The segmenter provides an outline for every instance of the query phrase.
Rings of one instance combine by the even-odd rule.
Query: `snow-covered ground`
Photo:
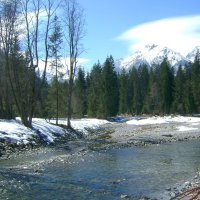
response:
[[[18,143],[16,144],[24,143],[24,144],[28,143],[28,140],[32,138],[33,135],[35,135],[34,131],[30,130],[32,129],[27,128],[20,123],[19,121],[13,120],[1,120],[0,123],[0,138],[12,143]]]
[[[66,130],[58,126],[51,124],[56,122],[52,120],[49,124],[46,120],[42,119],[34,118],[33,121],[33,130],[24,126],[19,119],[15,120],[1,120],[0,118],[0,139],[3,139],[7,141],[7,142],[19,144],[25,144],[30,143],[34,136],[38,136],[44,141],[47,143],[52,143],[56,137],[64,135],[66,132]],[[87,130],[90,129],[98,128],[99,126],[103,124],[108,123],[109,122],[105,120],[91,119],[80,119],[78,120],[72,120],[71,123],[73,128],[85,134],[88,134]],[[66,125],[68,121],[63,119],[59,121],[59,124],[63,124]]]
[[[99,127],[101,125],[108,123],[108,121],[107,120],[103,120],[91,118],[86,118],[82,119],[75,119],[71,120],[71,124],[72,128],[78,131],[79,131],[84,134],[88,134],[88,129],[95,129]],[[59,124],[67,125],[67,120],[65,119],[61,119],[63,120],[59,120]],[[55,123],[55,120],[51,120],[51,123]]]
[[[55,125],[55,120],[51,120],[49,124],[45,119],[33,118],[33,130],[26,127],[21,123],[20,119],[17,118],[17,120],[6,120],[0,119],[0,140],[3,139],[10,143],[23,144],[27,144],[34,141],[33,138],[36,136],[47,143],[51,143],[58,137],[67,134],[65,129]],[[198,131],[200,124],[200,117],[194,117],[172,116],[167,116],[163,117],[155,116],[157,117],[139,118],[135,118],[124,123],[123,123],[127,128],[132,125],[139,126],[149,125],[160,124],[160,125],[165,124],[165,125],[175,123],[176,128],[174,129],[178,132]],[[72,119],[71,122],[72,128],[84,134],[88,134],[88,129],[96,129],[105,124],[110,123],[106,120],[92,119]],[[60,119],[59,124],[67,125],[67,119]],[[121,134],[125,133],[123,130]]]
[[[175,116],[165,116],[163,117],[157,116],[155,117],[144,118],[138,119],[133,119],[129,121],[125,122],[129,125],[135,125],[139,126],[146,125],[161,124],[165,124],[174,122],[179,123],[184,123],[188,126],[177,126],[177,130],[180,131],[184,131],[197,130],[198,128],[194,127],[200,125],[200,117],[193,117]]]

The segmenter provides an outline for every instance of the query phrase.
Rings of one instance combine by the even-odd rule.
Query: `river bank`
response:
[[[117,151],[121,160],[121,152],[128,151],[134,149],[133,154],[141,151],[145,153],[145,159],[149,159],[147,163],[145,162],[146,167],[142,165],[144,168],[139,177],[150,178],[151,171],[148,167],[148,162],[153,162],[151,156],[156,156],[157,151],[163,150],[160,156],[154,160],[159,164],[152,163],[152,168],[161,166],[160,170],[167,167],[172,168],[170,173],[180,173],[176,163],[176,159],[179,159],[179,152],[181,157],[186,155],[186,160],[190,154],[187,151],[182,153],[178,151],[182,151],[185,149],[181,147],[182,150],[178,150],[173,146],[184,146],[185,141],[198,141],[200,137],[200,122],[199,118],[183,117],[177,116],[179,117],[170,117],[132,118],[129,120],[114,122],[107,122],[94,126],[85,126],[84,130],[88,133],[82,133],[83,138],[73,137],[69,138],[69,135],[73,136],[77,136],[75,132],[68,134],[56,138],[52,144],[41,144],[37,143],[37,145],[23,144],[22,145],[12,144],[15,151],[4,155],[1,159],[3,168],[2,173],[6,168],[6,173],[17,174],[31,174],[31,176],[46,176],[46,167],[51,166],[57,168],[68,167],[72,165],[80,165],[86,170],[88,169],[83,165],[81,164],[88,163],[92,164],[97,159],[97,164],[94,165],[96,169],[99,162],[103,165],[107,163],[110,159],[102,161],[109,151],[110,152]],[[190,177],[183,174],[188,172],[189,167],[184,168],[182,172],[183,178],[179,178],[174,184],[170,184],[164,188],[165,197],[162,199],[169,199],[191,188],[199,185],[200,181],[200,174],[199,157],[195,157],[192,162],[197,162],[196,166],[197,166],[196,172]],[[123,178],[124,165],[120,164],[121,168],[116,171],[116,178],[113,173],[112,179],[107,183],[109,187],[114,188],[124,184],[133,184],[134,180],[129,180],[129,175],[128,175]],[[125,192],[121,191],[116,199],[152,199],[147,197],[136,198],[125,190]],[[134,161],[130,166],[128,164],[127,173],[129,174],[129,167],[136,164]],[[168,178],[161,170],[161,175],[165,175],[163,179]],[[123,174],[118,178],[118,170]],[[92,185],[91,196],[95,190]],[[137,159],[144,155],[143,153],[139,154]],[[177,151],[178,155],[174,156],[171,151],[175,153]],[[184,158],[181,162],[181,167],[184,163]],[[170,149],[170,142],[172,145],[173,149]],[[128,157],[127,162],[133,157]],[[4,169],[4,164],[9,166]],[[135,165],[136,169],[137,170],[139,166]],[[140,161],[137,161],[140,167]],[[187,159],[187,163],[191,163]],[[97,183],[96,187],[99,187]],[[126,158],[127,154],[124,155]],[[101,159],[99,160],[99,155]],[[19,164],[19,159],[21,164]],[[149,172],[144,172],[149,170]],[[84,182],[79,184],[84,184]]]
[[[55,125],[55,120],[48,121],[44,119],[34,118],[33,120],[32,129],[26,127],[22,124],[20,119],[18,118],[15,120],[6,120],[0,119],[0,158],[7,158],[14,153],[35,149],[42,147],[54,145],[60,142],[67,142],[84,136],[89,134],[92,130],[96,130],[103,124],[108,123],[108,120],[90,119],[75,119],[71,120],[72,129],[67,129],[66,127],[67,123],[66,119],[59,119],[59,125]]]
[[[193,122],[173,122],[173,121],[169,123],[155,124],[148,124],[138,125],[123,123],[118,123],[106,124],[102,126],[105,130],[106,129],[110,131],[109,137],[107,137],[107,139],[113,142],[123,145],[134,145],[136,146],[141,145],[156,144],[160,144],[168,142],[171,142],[200,139],[200,123],[196,123],[195,126]]]
[[[66,129],[67,119],[59,119],[59,126],[55,126],[55,120],[47,121],[44,119],[33,118],[33,128],[31,129],[24,126],[18,118],[15,120],[0,120],[0,143],[10,144],[14,148],[19,146],[21,150],[24,146],[30,146],[39,145],[43,143],[48,145],[54,143],[59,138],[75,138],[82,135],[83,137],[98,136],[98,130],[105,130],[105,139],[113,143],[122,144],[142,145],[143,144],[157,144],[167,142],[188,140],[192,139],[196,139],[200,137],[200,117],[169,116],[158,117],[160,116],[156,116],[152,117],[120,117],[112,118],[111,121],[96,119],[73,119],[71,122],[73,130]],[[91,134],[96,132],[97,134]]]

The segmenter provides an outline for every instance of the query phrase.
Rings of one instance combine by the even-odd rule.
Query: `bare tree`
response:
[[[59,3],[57,4],[56,5],[54,0],[47,0],[46,2],[45,0],[44,7],[46,14],[47,19],[46,20],[45,36],[44,40],[45,44],[45,61],[44,59],[45,65],[42,77],[42,85],[44,84],[46,77],[46,72],[48,64],[49,56],[49,33],[51,28],[51,24],[53,20],[53,18],[52,18],[54,15],[56,11],[60,5],[60,1],[56,3]]]
[[[51,0],[44,1],[40,0],[21,0],[23,12],[23,16],[25,21],[26,33],[26,38],[27,60],[27,64],[30,69],[31,73],[29,78],[31,85],[29,99],[29,112],[28,116],[29,126],[30,128],[32,125],[32,119],[35,113],[36,103],[46,79],[46,73],[49,56],[49,36],[50,28],[52,17],[58,6],[55,6],[55,1]],[[42,76],[42,82],[38,88],[36,84],[38,78],[36,74],[38,69],[39,61],[43,57],[45,64],[44,70]],[[41,41],[44,42],[44,52],[40,52],[39,47],[41,47]],[[44,34],[40,32],[45,28]],[[43,24],[45,20],[46,24]],[[41,23],[43,25],[40,27]],[[41,56],[42,53],[44,56]]]
[[[64,22],[66,33],[65,37],[67,46],[67,50],[69,59],[68,74],[69,72],[68,97],[68,102],[67,109],[68,107],[67,125],[70,129],[71,127],[71,122],[70,122],[72,115],[72,96],[73,88],[75,73],[77,67],[78,59],[81,54],[83,51],[83,47],[81,42],[85,34],[84,29],[84,24],[85,26],[84,19],[83,10],[79,5],[76,0],[64,0],[64,7],[65,17]]]
[[[26,36],[27,56],[27,64],[30,70],[30,78],[29,76],[30,84],[30,93],[28,101],[29,102],[28,119],[28,126],[32,128],[32,120],[34,113],[36,101],[37,94],[36,87],[36,68],[38,67],[39,59],[38,51],[39,29],[39,22],[41,10],[41,1],[39,0],[22,0],[23,13],[24,15],[26,31]]]
[[[10,71],[10,63],[9,61],[11,50],[12,49],[15,35],[15,28],[17,13],[17,2],[9,1],[1,1],[0,12],[0,40],[1,50],[3,53],[3,62],[5,74],[5,95],[4,93],[5,99],[6,109],[7,115],[6,113],[7,118],[12,118],[12,111],[11,113],[12,107],[11,102],[11,98],[9,94],[10,85],[10,83],[12,87],[12,83]]]
[[[5,75],[4,88],[1,93],[1,113],[4,109],[3,99],[5,101],[7,116],[11,116],[8,118],[13,118],[12,103],[12,96],[14,99],[15,105],[23,123],[25,126],[32,127],[32,119],[34,115],[37,101],[46,78],[46,71],[49,54],[49,44],[48,44],[51,19],[57,7],[53,5],[55,1],[49,0],[41,1],[43,0],[0,0],[0,49],[3,55],[3,59],[1,59],[5,69],[4,71]],[[37,73],[38,69],[39,61],[41,59],[39,50],[40,44],[40,38],[43,43],[45,48],[44,50],[45,68],[43,72],[43,81],[40,82],[40,86],[38,86],[38,80],[39,78]],[[24,38],[20,28],[24,24],[26,37]],[[45,29],[45,34],[42,34],[42,40],[40,37],[40,28]],[[23,42],[25,49],[19,49]],[[46,19],[43,21],[43,16]],[[44,23],[42,27],[39,26]],[[24,39],[20,41],[21,37]],[[22,79],[22,73],[24,77]]]
[[[28,74],[25,68],[23,56],[20,52],[19,35],[20,37],[19,28],[19,22],[20,15],[19,2],[15,0],[11,0],[7,1],[1,1],[0,29],[0,37],[1,51],[3,52],[4,56],[3,56],[5,68],[6,92],[7,100],[9,104],[11,98],[14,97],[14,100],[18,113],[20,116],[24,125],[28,126],[27,113],[27,103],[26,99],[27,91],[27,83],[25,78]],[[12,93],[12,97],[7,90],[10,86]]]

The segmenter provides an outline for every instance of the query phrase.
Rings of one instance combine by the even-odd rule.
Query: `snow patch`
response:
[[[107,120],[103,120],[91,118],[85,118],[83,119],[73,119],[71,120],[71,124],[72,128],[83,133],[84,134],[88,134],[88,129],[95,129],[104,124],[109,123]],[[63,120],[59,120],[59,124],[67,125],[67,119],[61,119]],[[52,123],[55,123],[55,120],[51,120]]]
[[[178,131],[186,131],[197,130],[199,128],[188,127],[184,126],[181,126],[177,127]]]
[[[33,127],[36,131],[37,130],[38,135],[43,138],[44,141],[48,143],[52,143],[56,137],[57,136],[61,136],[65,134],[65,132],[63,128],[53,125],[47,122],[45,121],[47,120],[35,118],[33,121]]]
[[[150,117],[152,118],[141,119],[137,120],[139,119],[134,119],[126,122],[127,124],[132,125],[146,125],[155,124],[159,124],[168,123],[166,120],[166,119],[159,117]]]
[[[33,129],[28,128],[24,126],[21,122],[20,118],[15,119],[17,120],[0,120],[0,139],[6,140],[7,142],[19,144],[27,144],[31,142],[35,136],[39,137],[40,139],[48,144],[54,142],[54,141],[57,137],[62,136],[66,133],[65,129],[55,125],[55,120],[52,120],[50,124],[44,119],[34,118],[32,123]],[[99,126],[108,122],[107,120],[89,119],[81,119],[77,120],[72,120],[71,122],[72,128],[85,134],[89,133],[88,132],[88,129],[95,129],[99,127]],[[67,120],[65,119],[61,119],[63,120],[59,120],[59,124],[62,124],[67,125]]]
[[[0,123],[0,139],[4,139],[9,142],[12,143],[16,143],[18,144],[23,143],[27,143],[28,140],[32,138],[33,135],[35,135],[35,132],[28,128],[22,125],[19,121],[13,120],[1,120]]]
[[[7,142],[19,144],[28,144],[32,140],[34,136],[38,136],[44,141],[47,143],[50,143],[54,141],[56,135],[57,136],[64,135],[65,133],[64,129],[48,123],[43,119],[33,119],[33,130],[24,126],[19,119],[15,120],[0,120],[0,139],[3,139],[7,141]]]
[[[190,124],[195,123],[197,126],[199,122],[200,124],[200,118],[198,117],[192,117],[176,116],[175,117],[169,116],[161,117],[157,116],[159,117],[152,117],[141,119],[135,119],[125,122],[128,124],[137,125],[141,125],[156,124],[160,124],[173,122],[182,123],[192,123]]]

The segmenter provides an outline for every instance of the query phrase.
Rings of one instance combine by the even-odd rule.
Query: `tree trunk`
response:
[[[27,127],[32,128],[32,123],[31,125],[27,117],[23,116],[21,116],[21,120],[23,124]]]
[[[58,72],[57,59],[56,60],[56,125],[58,125]]]
[[[68,112],[67,120],[67,124],[68,128],[71,128],[71,122],[70,122],[72,115],[72,93],[73,89],[72,91],[73,87],[73,78],[71,70],[70,73],[69,84],[68,99],[68,105],[67,109],[68,108],[67,112]]]
[[[70,119],[71,121],[72,111],[71,105],[72,103],[71,104],[72,98],[72,86],[69,82],[69,89],[68,93],[69,91],[68,96],[68,105],[67,110],[68,108],[67,112],[68,112],[67,120],[67,124],[68,128],[71,128],[71,123]]]

